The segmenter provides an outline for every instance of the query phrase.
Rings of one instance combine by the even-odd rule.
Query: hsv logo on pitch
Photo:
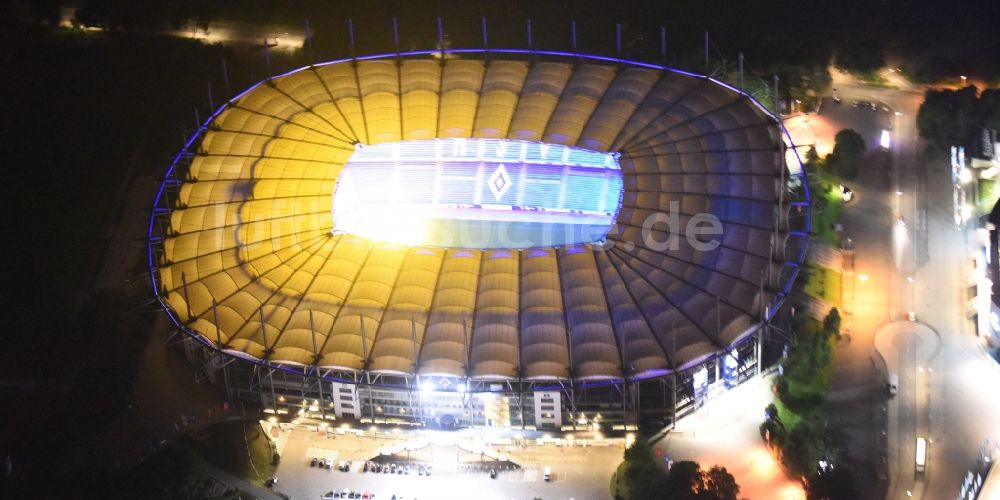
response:
[[[497,169],[493,173],[488,180],[489,187],[498,202],[510,188],[511,180],[507,171],[504,165],[500,164]]]

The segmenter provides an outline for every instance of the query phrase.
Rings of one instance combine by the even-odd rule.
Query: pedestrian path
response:
[[[828,268],[841,273],[843,269],[843,258],[840,250],[817,239],[812,239],[810,243],[808,259],[812,264]]]
[[[822,321],[833,307],[830,303],[804,293],[798,295],[798,301],[801,312],[817,320]]]
[[[273,442],[275,450],[279,456],[284,456],[284,451],[287,445],[290,434],[291,434],[290,429],[286,428],[281,424],[269,424],[262,424],[266,435]]]
[[[228,472],[218,468],[206,462],[202,462],[201,466],[205,473],[222,483],[226,484],[241,491],[252,495],[259,500],[283,500],[281,496],[270,490],[253,484]]]
[[[764,408],[775,398],[772,390],[773,376],[757,377],[712,399],[690,415],[679,421],[676,428],[662,439],[653,444],[658,463],[665,468],[667,460],[673,461],[692,460],[699,462],[703,469],[718,465],[725,467],[735,478],[741,489],[739,497],[754,500],[806,500],[801,483],[787,477],[777,461],[766,448],[758,428],[763,420]],[[742,411],[732,411],[737,407]]]

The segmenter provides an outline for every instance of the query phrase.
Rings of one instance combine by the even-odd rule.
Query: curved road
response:
[[[899,88],[871,87],[835,74],[834,84],[846,104],[854,100],[873,101],[890,111],[876,113],[881,126],[892,130],[891,167],[884,187],[858,185],[858,196],[878,198],[866,202],[881,209],[858,214],[858,207],[844,210],[846,236],[855,235],[854,295],[854,340],[871,341],[885,362],[885,372],[875,374],[881,384],[894,369],[899,376],[899,394],[883,404],[888,415],[887,458],[889,487],[886,499],[919,498],[934,500],[956,498],[967,470],[973,466],[985,438],[995,443],[1000,436],[1000,399],[994,389],[1000,385],[1000,368],[988,358],[967,313],[972,231],[955,224],[951,175],[947,159],[928,160],[920,152],[915,120],[923,92],[899,82]],[[927,466],[923,475],[915,472],[915,440],[918,435],[928,438]],[[874,310],[866,303],[885,303],[886,309]],[[905,321],[909,312],[914,312],[917,322]],[[869,282],[858,282],[857,276],[871,277]],[[902,215],[905,225],[896,222]]]
[[[940,344],[936,333],[925,325],[903,321],[897,321],[886,325],[875,334],[875,347],[884,360],[887,372],[899,376],[898,393],[886,403],[888,418],[888,434],[892,438],[888,443],[889,488],[887,498],[901,498],[911,496],[922,498],[924,487],[925,475],[915,471],[915,436],[927,436],[929,429],[929,378],[931,374],[929,363],[936,355]]]

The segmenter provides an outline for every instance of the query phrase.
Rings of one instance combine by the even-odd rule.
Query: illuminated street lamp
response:
[[[959,178],[960,182],[964,184],[970,183],[972,181],[973,177],[971,170],[963,167],[960,171]]]
[[[965,75],[961,75],[960,77],[962,81],[962,87],[965,87],[967,82],[967,78]]]

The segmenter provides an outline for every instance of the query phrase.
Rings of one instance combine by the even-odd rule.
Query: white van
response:
[[[549,482],[551,481],[551,467],[547,465],[544,469],[543,476],[544,481]]]
[[[899,378],[897,374],[893,373],[888,376],[887,385],[888,393],[892,396],[896,395],[898,391]]]
[[[927,444],[925,437],[918,437],[916,441],[916,453],[915,460],[916,472],[921,473],[925,471]]]

